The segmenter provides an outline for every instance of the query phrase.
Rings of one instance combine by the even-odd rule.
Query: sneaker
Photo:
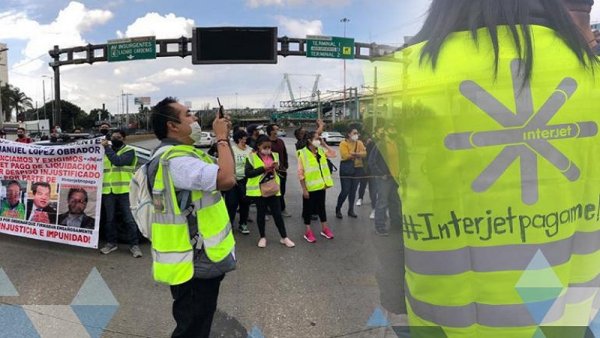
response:
[[[389,236],[389,232],[388,231],[384,229],[380,229],[376,228],[375,231],[375,233],[379,236],[380,236],[384,237]]]
[[[311,243],[315,243],[316,241],[316,239],[312,231],[313,230],[307,230],[304,236],[303,236],[307,242]]]
[[[376,219],[375,218],[375,210],[373,210],[370,214],[369,218],[372,220]]]
[[[266,238],[260,238],[260,239],[257,244],[259,248],[265,248],[267,244],[267,242]]]
[[[139,247],[138,245],[134,245],[130,247],[130,252],[131,252],[133,257],[135,258],[139,258],[142,257],[142,252]]]
[[[254,222],[253,219],[249,218],[247,220],[248,223],[253,223]]]
[[[353,212],[355,211],[349,211],[348,214],[349,217],[355,218],[359,217]]]
[[[240,224],[238,228],[241,233],[246,235],[250,233],[250,232],[246,224]]]
[[[363,199],[359,198],[356,203],[356,206],[361,206],[362,204],[362,200]]]
[[[336,210],[336,218],[341,219],[343,218],[341,211],[342,210],[337,209],[339,210]]]
[[[285,210],[281,212],[282,216],[288,218],[293,216],[286,211],[288,210]]]
[[[117,250],[118,248],[119,247],[115,244],[111,243],[107,243],[104,247],[100,249],[100,252],[105,255]]]
[[[280,240],[280,242],[281,244],[287,246],[285,247],[291,248],[295,247],[295,243],[292,241],[287,237]]]
[[[333,233],[332,233],[328,227],[323,227],[322,231],[320,232],[321,236],[325,237],[327,239],[333,239],[334,237]]]

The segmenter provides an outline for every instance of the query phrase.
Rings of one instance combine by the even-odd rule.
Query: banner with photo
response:
[[[26,144],[0,139],[0,233],[97,249],[98,245],[102,186],[104,149],[100,144],[100,139],[82,141],[65,145],[55,145],[49,146]]]

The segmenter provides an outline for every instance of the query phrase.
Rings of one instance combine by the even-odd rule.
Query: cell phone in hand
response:
[[[223,107],[220,102],[219,98],[217,96],[217,100],[219,108],[219,118],[224,118],[224,111]]]

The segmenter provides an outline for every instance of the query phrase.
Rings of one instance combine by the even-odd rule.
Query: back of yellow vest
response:
[[[427,62],[419,64],[422,43],[398,53],[399,63],[380,64],[382,84],[392,80],[395,84],[392,95],[396,109],[391,117],[404,140],[410,161],[403,203],[407,290],[406,297],[411,326],[440,326],[449,337],[529,337],[548,326],[588,326],[593,317],[592,305],[600,278],[600,181],[598,122],[600,118],[594,107],[600,100],[600,79],[583,68],[575,56],[552,30],[544,27],[532,26],[534,57],[532,76],[528,82],[523,78],[524,64],[519,59],[508,30],[500,28],[500,51],[497,76],[494,76],[494,56],[488,33],[480,29],[478,47],[473,41],[469,32],[454,33],[443,45],[435,72]]]

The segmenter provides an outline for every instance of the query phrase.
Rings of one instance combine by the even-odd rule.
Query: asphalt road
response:
[[[301,193],[299,182],[295,177],[296,161],[293,140],[286,137],[291,166],[286,199],[292,217],[285,219],[289,237],[298,244],[293,250],[279,245],[277,232],[272,220],[267,222],[268,246],[264,249],[257,248],[258,232],[255,223],[250,223],[251,235],[242,235],[236,232],[238,267],[236,271],[229,273],[222,283],[218,309],[213,326],[213,337],[404,337],[399,326],[405,325],[402,279],[402,249],[400,229],[392,229],[389,237],[376,237],[369,215],[371,210],[367,191],[364,205],[355,209],[360,218],[336,220],[334,212],[340,181],[334,173],[336,186],[327,191],[328,218],[336,239],[327,240],[319,236],[317,243],[309,244],[302,238],[304,227],[301,217]],[[35,330],[42,337],[168,337],[175,325],[171,315],[171,296],[168,287],[154,282],[151,275],[151,260],[148,242],[142,245],[144,258],[133,259],[124,244],[118,251],[106,256],[95,250],[79,248],[4,235],[0,236],[0,295],[10,287],[5,280],[10,279],[18,296],[0,298],[0,328],[11,328],[0,332],[0,337],[35,337]],[[158,141],[140,141],[139,146],[152,148]],[[104,282],[110,293],[102,293]],[[255,219],[255,210],[251,209],[251,218]],[[313,222],[314,229],[319,229],[317,222]],[[87,297],[90,289],[95,294]]]

